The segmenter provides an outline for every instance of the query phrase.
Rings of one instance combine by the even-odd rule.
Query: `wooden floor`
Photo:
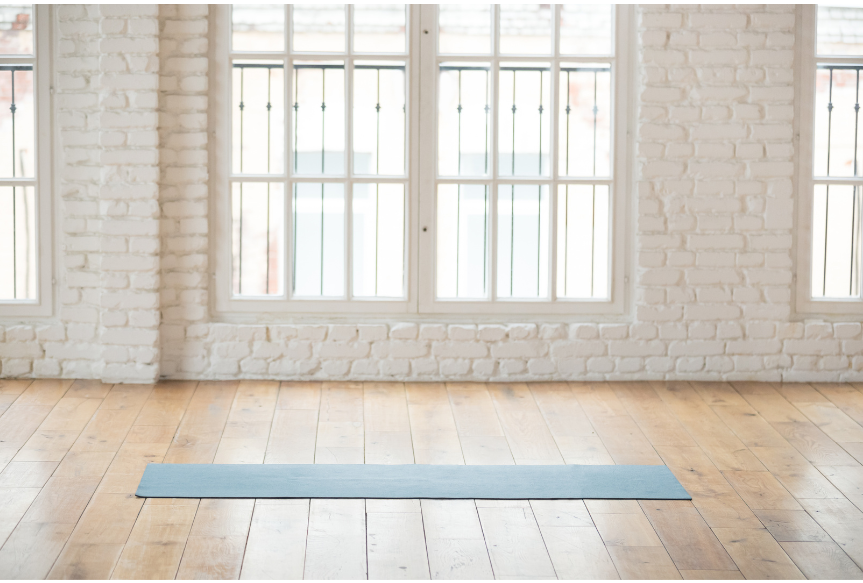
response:
[[[169,382],[154,385],[107,385],[92,381],[0,380],[0,579],[78,578],[97,579],[204,578],[482,579],[486,578],[863,579],[863,387],[846,384],[685,383],[431,384],[373,383]],[[140,500],[133,495],[147,462],[180,463],[667,464],[692,495],[690,501],[276,500]]]

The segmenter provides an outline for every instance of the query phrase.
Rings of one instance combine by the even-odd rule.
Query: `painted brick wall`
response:
[[[161,234],[163,247],[161,261],[162,278],[161,297],[162,320],[160,330],[162,346],[161,373],[166,376],[199,374],[205,369],[205,362],[193,339],[195,324],[206,323],[208,318],[208,150],[207,119],[208,95],[208,5],[161,5],[159,16],[161,34],[160,57],[160,90]]]
[[[144,382],[159,375],[171,378],[509,380],[688,378],[710,379],[863,380],[863,341],[860,322],[793,321],[791,308],[793,220],[794,10],[792,6],[640,6],[637,11],[638,56],[636,189],[632,194],[636,216],[634,309],[630,323],[503,324],[499,325],[409,321],[243,325],[213,322],[208,313],[207,70],[208,31],[206,6],[88,6],[59,7],[56,100],[63,156],[58,165],[61,203],[57,223],[62,232],[59,318],[42,322],[0,322],[0,376],[66,376]],[[113,115],[126,108],[130,117]]]

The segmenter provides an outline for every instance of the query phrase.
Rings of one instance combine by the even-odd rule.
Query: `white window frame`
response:
[[[52,63],[51,55],[52,9],[50,5],[33,5],[34,23],[34,56],[0,56],[0,64],[32,64],[34,68],[35,142],[35,169],[33,179],[0,178],[0,186],[29,186],[35,189],[35,227],[34,240],[36,247],[36,290],[35,299],[25,300],[0,300],[0,317],[11,319],[33,316],[40,317],[49,316],[53,314],[52,245],[52,180],[51,159],[52,137],[51,79]]]
[[[499,4],[494,4],[492,14],[492,45],[495,49],[492,54],[464,56],[437,55],[438,27],[438,5],[424,5],[422,20],[422,82],[420,110],[420,134],[426,137],[421,144],[421,180],[420,311],[435,314],[617,314],[624,312],[627,283],[627,221],[632,186],[629,179],[633,112],[630,88],[634,87],[631,69],[633,6],[615,5],[612,42],[616,50],[612,56],[560,56],[559,48],[561,4],[553,5],[553,53],[549,55],[499,55]],[[490,138],[492,171],[488,177],[437,177],[437,87],[439,62],[488,61],[492,68],[491,106],[492,130]],[[560,61],[592,63],[605,62],[613,64],[611,96],[613,113],[611,123],[613,142],[610,179],[562,178],[558,170],[558,148],[559,108],[557,103]],[[436,233],[435,190],[439,182],[489,184],[489,216],[488,253],[490,300],[436,299]],[[551,123],[550,146],[551,174],[547,177],[495,177],[498,159],[498,69],[501,62],[549,62],[551,66],[551,86],[550,97]],[[499,184],[543,184],[549,187],[550,200],[548,298],[532,300],[495,298],[496,283],[497,203]],[[602,299],[557,299],[557,212],[558,186],[566,184],[610,184],[609,235],[609,297]]]
[[[406,38],[407,53],[397,54],[356,53],[358,59],[379,61],[388,60],[406,62],[406,165],[404,177],[352,175],[352,136],[353,48],[353,5],[346,5],[346,52],[292,53],[291,5],[285,5],[285,51],[269,53],[230,52],[231,5],[218,5],[215,11],[211,55],[213,88],[211,92],[210,111],[215,123],[211,125],[211,186],[216,214],[211,217],[216,237],[214,265],[216,311],[248,313],[278,312],[315,314],[356,313],[396,314],[414,312],[416,304],[416,262],[411,260],[416,254],[416,231],[411,218],[417,205],[416,171],[417,149],[416,129],[418,112],[411,99],[416,93],[416,39],[409,33],[418,26],[418,11],[415,5],[409,5]],[[230,65],[233,60],[280,59],[286,63],[284,96],[287,101],[293,95],[291,65],[294,60],[345,60],[345,176],[308,176],[295,174],[289,162],[293,154],[291,140],[292,116],[286,115],[285,138],[285,172],[281,175],[232,175],[230,162],[231,134],[230,112],[231,78]],[[282,295],[233,297],[231,282],[231,231],[230,182],[239,180],[246,181],[282,182],[285,186],[285,267],[289,266],[293,253],[289,236],[292,188],[293,182],[340,183],[345,185],[345,299],[293,299],[289,267],[285,271]],[[352,183],[406,183],[405,193],[404,298],[352,297],[351,209]],[[291,111],[286,100],[285,111]]]
[[[863,318],[863,298],[813,298],[811,291],[812,280],[813,224],[814,188],[816,184],[857,184],[863,186],[863,179],[814,177],[814,147],[815,87],[812,81],[815,77],[817,63],[863,63],[863,57],[835,57],[817,56],[817,5],[797,5],[796,10],[796,37],[799,41],[796,50],[796,59],[798,64],[795,87],[795,122],[796,160],[798,169],[797,182],[798,208],[795,235],[797,265],[794,276],[796,285],[792,286],[796,297],[793,303],[797,312],[806,315],[817,314],[828,317],[844,317]]]
[[[548,315],[557,320],[574,314],[600,318],[626,315],[631,295],[630,270],[633,224],[630,209],[635,190],[632,175],[634,123],[634,6],[615,6],[614,58],[591,56],[580,57],[538,56],[472,57],[490,62],[528,60],[553,62],[552,75],[559,74],[559,62],[615,62],[612,83],[612,129],[613,143],[611,179],[560,179],[557,175],[557,112],[556,91],[551,94],[552,121],[551,148],[553,175],[538,179],[504,179],[500,183],[548,183],[553,202],[558,198],[551,185],[571,183],[610,183],[609,299],[555,299],[556,287],[550,287],[550,300],[439,300],[435,298],[435,237],[434,208],[437,159],[437,5],[408,5],[407,55],[365,56],[374,60],[388,59],[406,61],[407,152],[406,157],[408,184],[405,201],[405,298],[291,299],[287,275],[283,296],[240,298],[232,297],[230,175],[231,121],[230,112],[230,64],[233,53],[240,59],[277,58],[292,62],[287,50],[291,43],[290,12],[286,15],[286,52],[249,54],[230,52],[231,17],[230,5],[219,5],[211,12],[210,173],[212,238],[211,252],[212,278],[215,285],[212,308],[217,316],[230,320],[234,315],[245,321],[257,315],[284,316],[359,314],[384,317],[400,314],[465,317],[475,317],[487,321],[519,315],[525,318]],[[302,53],[297,59],[346,60],[345,103],[353,88],[348,57],[352,56],[352,5],[346,7],[347,50],[343,53]],[[298,178],[306,182],[347,182],[355,178],[350,176],[352,107],[346,107],[346,178]],[[286,183],[286,263],[291,260],[290,236],[291,167],[286,164],[285,176],[260,180]],[[556,220],[550,222],[550,262],[556,272]],[[554,47],[558,46],[560,5],[554,6]],[[291,115],[286,118],[286,151],[290,160]],[[350,271],[350,229],[346,239],[346,271]],[[285,70],[285,96],[292,95],[290,74]],[[362,175],[360,182],[386,182],[391,180]],[[496,206],[490,205],[490,225],[495,221]],[[493,93],[490,99],[494,119],[497,107]],[[496,245],[496,235],[490,228],[489,242]],[[351,293],[349,272],[345,282],[347,294]],[[346,203],[351,194],[346,186]],[[488,180],[495,189],[498,181]],[[492,35],[497,44],[497,30]]]

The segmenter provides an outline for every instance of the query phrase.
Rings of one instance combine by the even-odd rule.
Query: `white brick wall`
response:
[[[62,376],[140,382],[157,378],[404,379],[507,380],[690,378],[708,379],[863,380],[863,330],[858,322],[791,321],[793,216],[794,10],[789,6],[641,6],[638,10],[638,114],[636,211],[634,312],[631,323],[480,324],[415,321],[241,325],[212,322],[208,312],[207,7],[178,5],[106,6],[59,6],[55,96],[63,158],[57,160],[62,203],[56,224],[62,232],[59,318],[42,322],[0,322],[0,376]]]
[[[208,318],[208,174],[207,169],[208,153],[207,118],[208,96],[208,5],[161,5],[159,14],[160,40],[160,136],[161,190],[160,194],[162,250],[161,265],[162,274],[161,301],[162,317],[160,331],[162,345],[161,374],[167,376],[194,375],[203,372],[205,363],[202,355],[188,353],[193,344],[186,334],[190,326],[205,323]]]

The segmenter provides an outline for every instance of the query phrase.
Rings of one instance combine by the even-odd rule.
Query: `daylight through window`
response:
[[[616,204],[614,119],[619,61],[615,46],[616,8],[612,6],[508,5],[305,5],[235,5],[224,12],[227,27],[226,128],[228,133],[225,206],[230,237],[222,280],[232,300],[289,300],[292,307],[342,300],[339,309],[375,305],[410,311],[484,305],[493,310],[501,302],[524,306],[558,302],[611,301],[612,227]]]
[[[32,5],[1,5],[0,10],[0,301],[36,300],[37,284],[37,266],[36,231],[37,219],[36,196],[35,89],[34,11]]]
[[[850,299],[861,297],[861,204],[863,200],[863,126],[860,113],[861,100],[861,74],[863,70],[863,11],[856,8],[819,5],[817,24],[813,166],[812,259],[812,281],[811,294],[813,298]]]

